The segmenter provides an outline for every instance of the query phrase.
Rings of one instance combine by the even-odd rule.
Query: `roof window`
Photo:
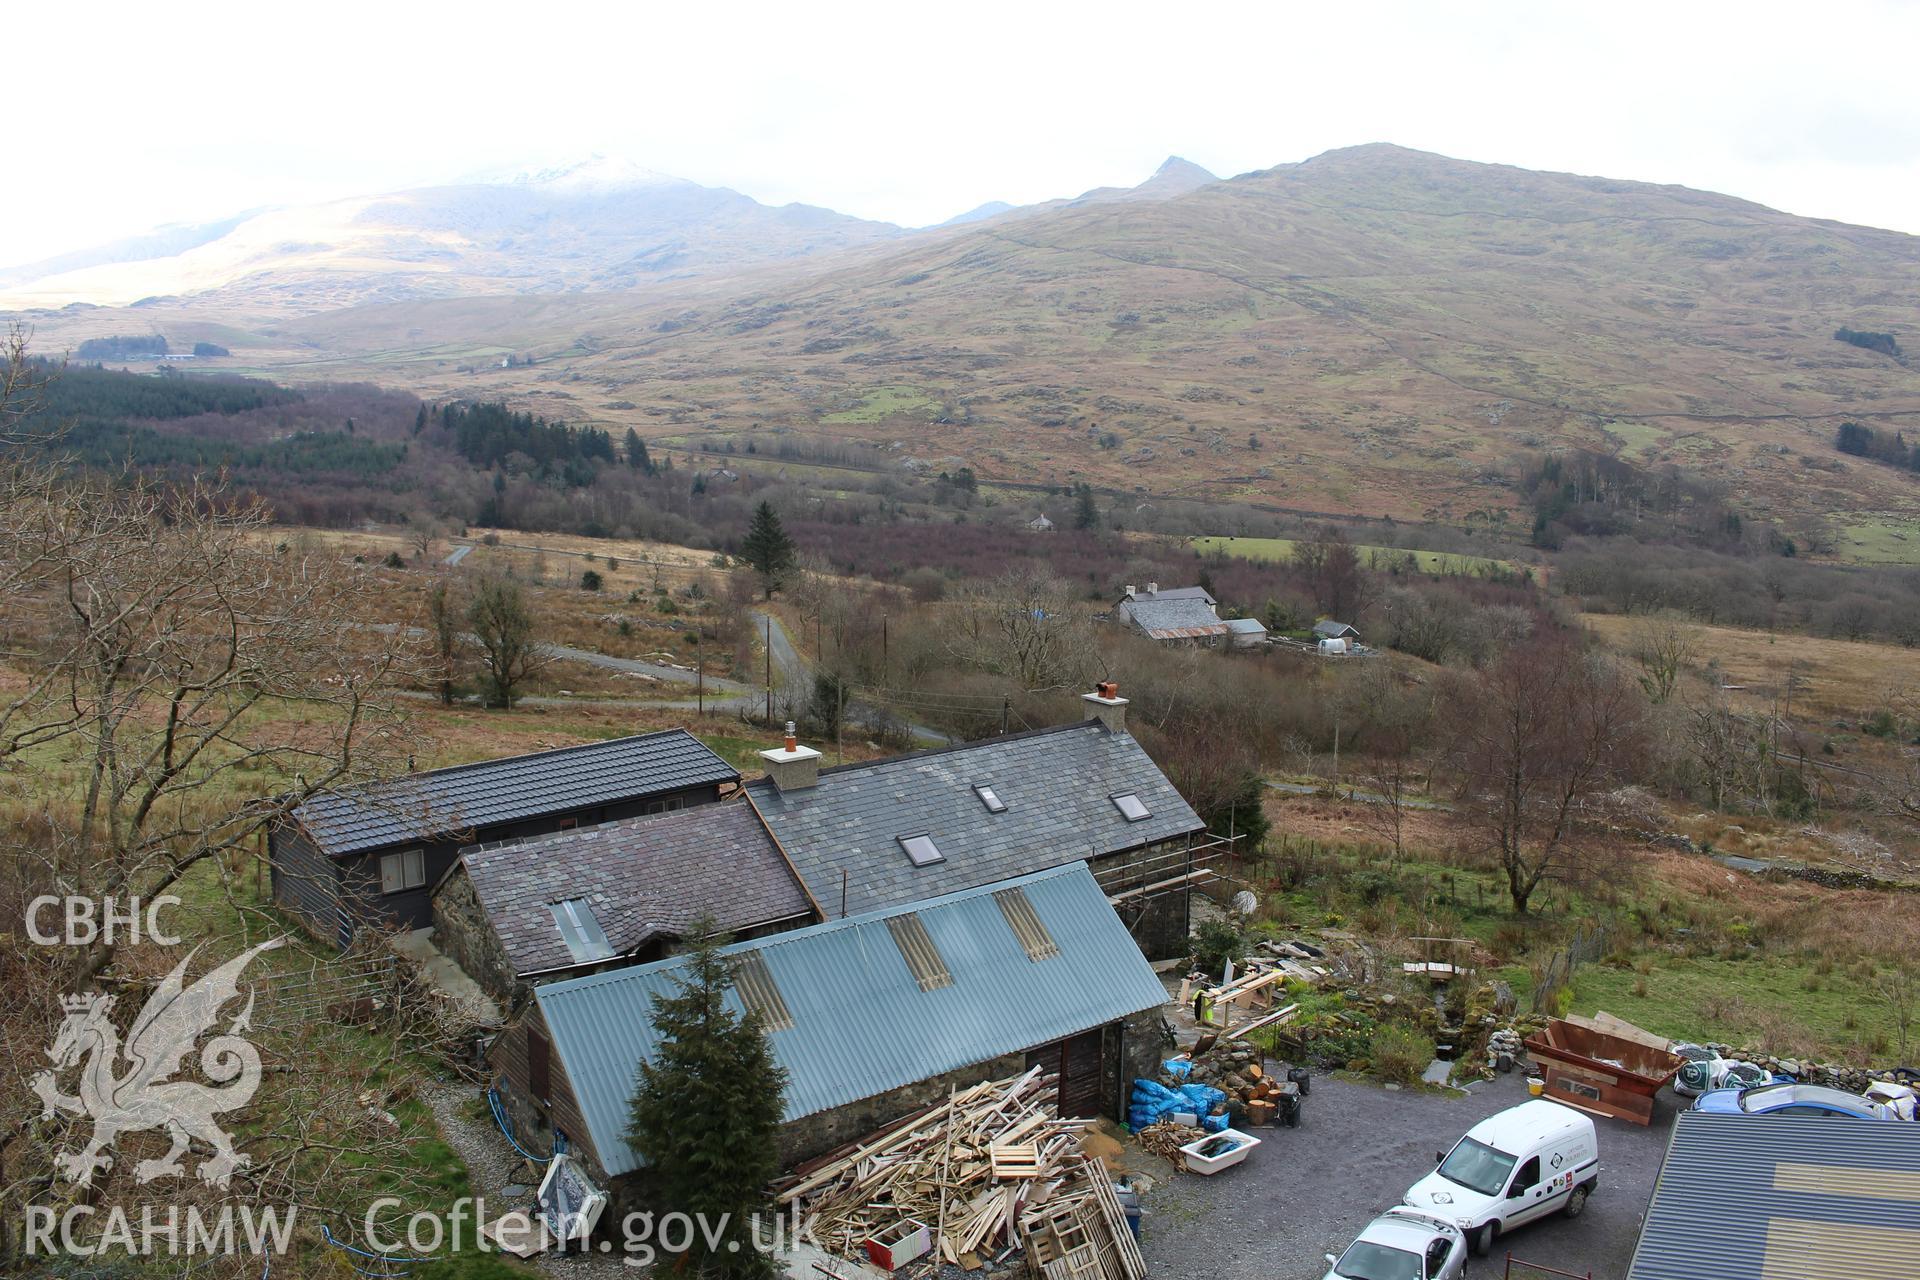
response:
[[[995,791],[990,785],[982,784],[976,784],[973,788],[980,800],[990,813],[1004,813],[1007,809],[1007,805],[1000,799]]]
[[[898,837],[898,841],[914,866],[925,866],[943,862],[944,856],[937,847],[929,833],[919,835]]]
[[[585,898],[576,898],[550,904],[550,910],[563,939],[575,962],[584,963],[612,958],[614,951]]]
[[[791,1013],[761,953],[757,951],[749,951],[732,956],[730,963],[735,990],[749,1014],[757,1015],[765,1029],[770,1032],[792,1029],[795,1024]]]
[[[920,990],[925,992],[953,985],[954,980],[918,912],[888,917],[886,924]]]
[[[1060,951],[1024,890],[1019,887],[994,892],[993,896],[1029,960],[1036,962],[1060,956]]]
[[[1113,803],[1127,821],[1136,822],[1148,819],[1152,814],[1134,791],[1116,794],[1111,797]]]

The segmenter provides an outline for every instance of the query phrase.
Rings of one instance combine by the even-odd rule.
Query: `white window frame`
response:
[[[989,784],[974,784],[973,789],[978,797],[989,812],[996,814],[1006,812],[1007,806],[1004,800],[998,796],[997,791]]]
[[[381,855],[379,867],[382,894],[389,895],[400,893],[424,887],[426,879],[425,850],[415,847]],[[397,868],[395,874],[390,877],[389,866]]]
[[[1113,794],[1110,799],[1125,820],[1131,823],[1149,820],[1152,815],[1151,811],[1134,791]],[[1138,813],[1129,812],[1125,802],[1130,801],[1138,809]]]

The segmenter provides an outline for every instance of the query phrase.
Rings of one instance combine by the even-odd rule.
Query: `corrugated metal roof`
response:
[[[1701,1280],[1705,1277],[1765,1280],[1910,1280],[1920,1273],[1920,1123],[1858,1120],[1844,1117],[1723,1115],[1688,1111],[1678,1117],[1629,1272],[1629,1280]]]
[[[829,912],[840,909],[844,882],[848,914],[881,909],[1049,867],[1144,846],[1199,831],[1205,825],[1134,738],[1092,721],[823,770],[815,787],[782,793],[769,779],[748,784],[760,811],[817,901]],[[930,835],[942,860],[916,867],[899,841],[915,835]],[[1109,797],[1135,791],[1153,816],[1129,824]],[[990,813],[974,789],[989,785],[1007,809]]]
[[[756,955],[794,1026],[769,1033],[775,1059],[791,1074],[784,1104],[788,1120],[809,1115],[997,1057],[1055,1041],[1163,1004],[1166,992],[1084,864],[1077,863],[954,895],[729,946],[726,955]],[[652,997],[677,991],[678,959],[543,986],[535,994],[590,1130],[588,1137],[609,1175],[636,1169],[637,1159],[624,1139],[638,1064],[653,1054]],[[953,981],[922,992],[888,925],[890,917],[915,911]],[[1060,951],[1052,958],[1031,961],[993,894],[1020,887]],[[737,992],[728,992],[729,1007],[744,1010]]]
[[[323,793],[312,797],[293,812],[324,852],[336,857],[473,828],[482,828],[698,786],[738,781],[739,772],[685,730],[676,729],[429,771],[354,790]]]

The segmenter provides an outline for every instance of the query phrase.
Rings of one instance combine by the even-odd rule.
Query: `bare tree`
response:
[[[1480,827],[1505,872],[1514,910],[1523,914],[1542,880],[1567,875],[1576,863],[1578,826],[1583,808],[1627,774],[1642,718],[1635,692],[1608,664],[1567,637],[1551,636],[1513,647],[1477,676],[1457,682],[1449,713],[1457,726],[1453,752],[1462,776],[1462,810]]]
[[[1657,705],[1665,703],[1673,694],[1680,677],[1691,665],[1697,651],[1697,639],[1694,631],[1673,618],[1649,616],[1641,620],[1635,629],[1630,651],[1641,671],[1640,684],[1651,702]]]
[[[443,705],[452,705],[454,683],[457,677],[459,652],[462,640],[460,625],[462,611],[454,597],[450,583],[443,576],[429,587],[426,604],[429,625],[428,632],[433,648],[433,661],[437,676],[439,697]]]
[[[0,355],[0,435],[36,437],[0,462],[0,811],[0,909],[17,935],[0,952],[0,1221],[0,1270],[16,1264],[23,1204],[72,1202],[50,1179],[54,1156],[77,1136],[65,1112],[46,1119],[25,1078],[46,1062],[66,994],[104,989],[136,995],[169,966],[123,930],[83,946],[28,946],[17,936],[30,901],[41,894],[148,902],[173,890],[186,899],[187,934],[217,934],[216,949],[281,925],[255,915],[240,878],[270,822],[322,789],[389,773],[409,738],[389,692],[412,658],[407,636],[361,624],[364,573],[335,554],[287,545],[258,504],[236,503],[214,486],[165,487],[131,474],[98,478],[65,471],[30,403],[42,381],[18,332]],[[407,1031],[374,1045],[359,1039],[314,1070],[332,1020],[308,1011],[267,1028],[277,982],[250,1030],[275,1084],[249,1106],[248,1144],[255,1161],[226,1192],[184,1181],[161,1194],[199,1204],[222,1199],[358,1210],[375,1180],[409,1186],[405,1160],[391,1153],[431,1136],[417,1123],[365,1104],[390,1089],[397,1057],[419,1047]],[[135,1133],[92,1193],[138,1213],[134,1155],[166,1149]],[[382,1003],[398,1019],[397,991]]]
[[[1009,676],[1025,691],[1082,685],[1098,665],[1090,624],[1075,604],[1068,584],[1038,568],[1023,567],[1010,570],[991,582],[967,593],[954,613],[947,643],[954,657],[978,668]]]
[[[1321,613],[1338,620],[1350,620],[1358,615],[1364,603],[1365,580],[1359,556],[1342,532],[1331,526],[1323,526],[1310,537],[1296,541],[1292,549],[1292,564],[1305,580]]]
[[[412,523],[407,540],[417,556],[423,561],[430,557],[434,547],[442,535],[442,531],[437,521],[428,516],[421,516]]]
[[[270,820],[311,792],[363,774],[396,739],[388,686],[408,657],[405,638],[357,625],[360,574],[337,558],[308,559],[276,546],[260,505],[233,505],[208,488],[167,489],[123,477],[114,483],[80,480],[0,494],[0,548],[17,586],[3,623],[8,651],[28,656],[24,679],[0,703],[0,762],[54,749],[72,756],[76,768],[57,801],[71,808],[71,841],[57,844],[52,877],[83,895],[153,897],[198,863],[245,848]],[[230,792],[240,780],[270,779],[269,796],[254,782],[237,801]],[[104,946],[94,957],[95,970],[112,958]]]
[[[1434,711],[1433,691],[1427,685],[1405,677],[1384,660],[1369,663],[1362,669],[1357,707],[1367,752],[1357,774],[1377,798],[1362,807],[1365,823],[1392,843],[1396,857],[1403,856],[1406,820],[1425,772],[1419,755],[1431,738]]]
[[[1903,1063],[1908,1061],[1910,1034],[1920,996],[1920,971],[1909,961],[1902,960],[1877,971],[1873,981],[1873,991],[1887,1007],[1895,1026],[1898,1042],[1898,1059]]]
[[[546,663],[545,647],[537,639],[533,615],[527,604],[523,588],[517,580],[502,576],[489,576],[479,580],[467,610],[467,619],[480,649],[493,705],[511,710],[515,690]]]

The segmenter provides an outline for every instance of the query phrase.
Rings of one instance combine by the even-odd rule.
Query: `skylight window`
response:
[[[730,962],[735,991],[748,1012],[759,1016],[765,1029],[770,1032],[792,1029],[795,1024],[791,1013],[762,955],[756,950],[735,955]]]
[[[567,947],[575,962],[584,963],[607,959],[614,955],[614,951],[592,911],[586,899],[569,899],[549,905],[555,922]]]
[[[944,862],[944,856],[937,847],[930,835],[923,834],[912,836],[898,837],[899,842],[914,866],[924,866]]]
[[[1150,812],[1135,792],[1118,793],[1111,797],[1113,803],[1127,821],[1134,822],[1145,820],[1151,816]]]
[[[925,992],[953,985],[954,980],[918,912],[888,918],[887,923],[890,932],[920,990]]]
[[[991,786],[983,784],[974,785],[974,790],[988,811],[996,814],[1005,812],[1007,807]]]
[[[1009,925],[1031,961],[1037,962],[1059,956],[1061,952],[1023,889],[1014,888],[995,892],[994,897]]]

